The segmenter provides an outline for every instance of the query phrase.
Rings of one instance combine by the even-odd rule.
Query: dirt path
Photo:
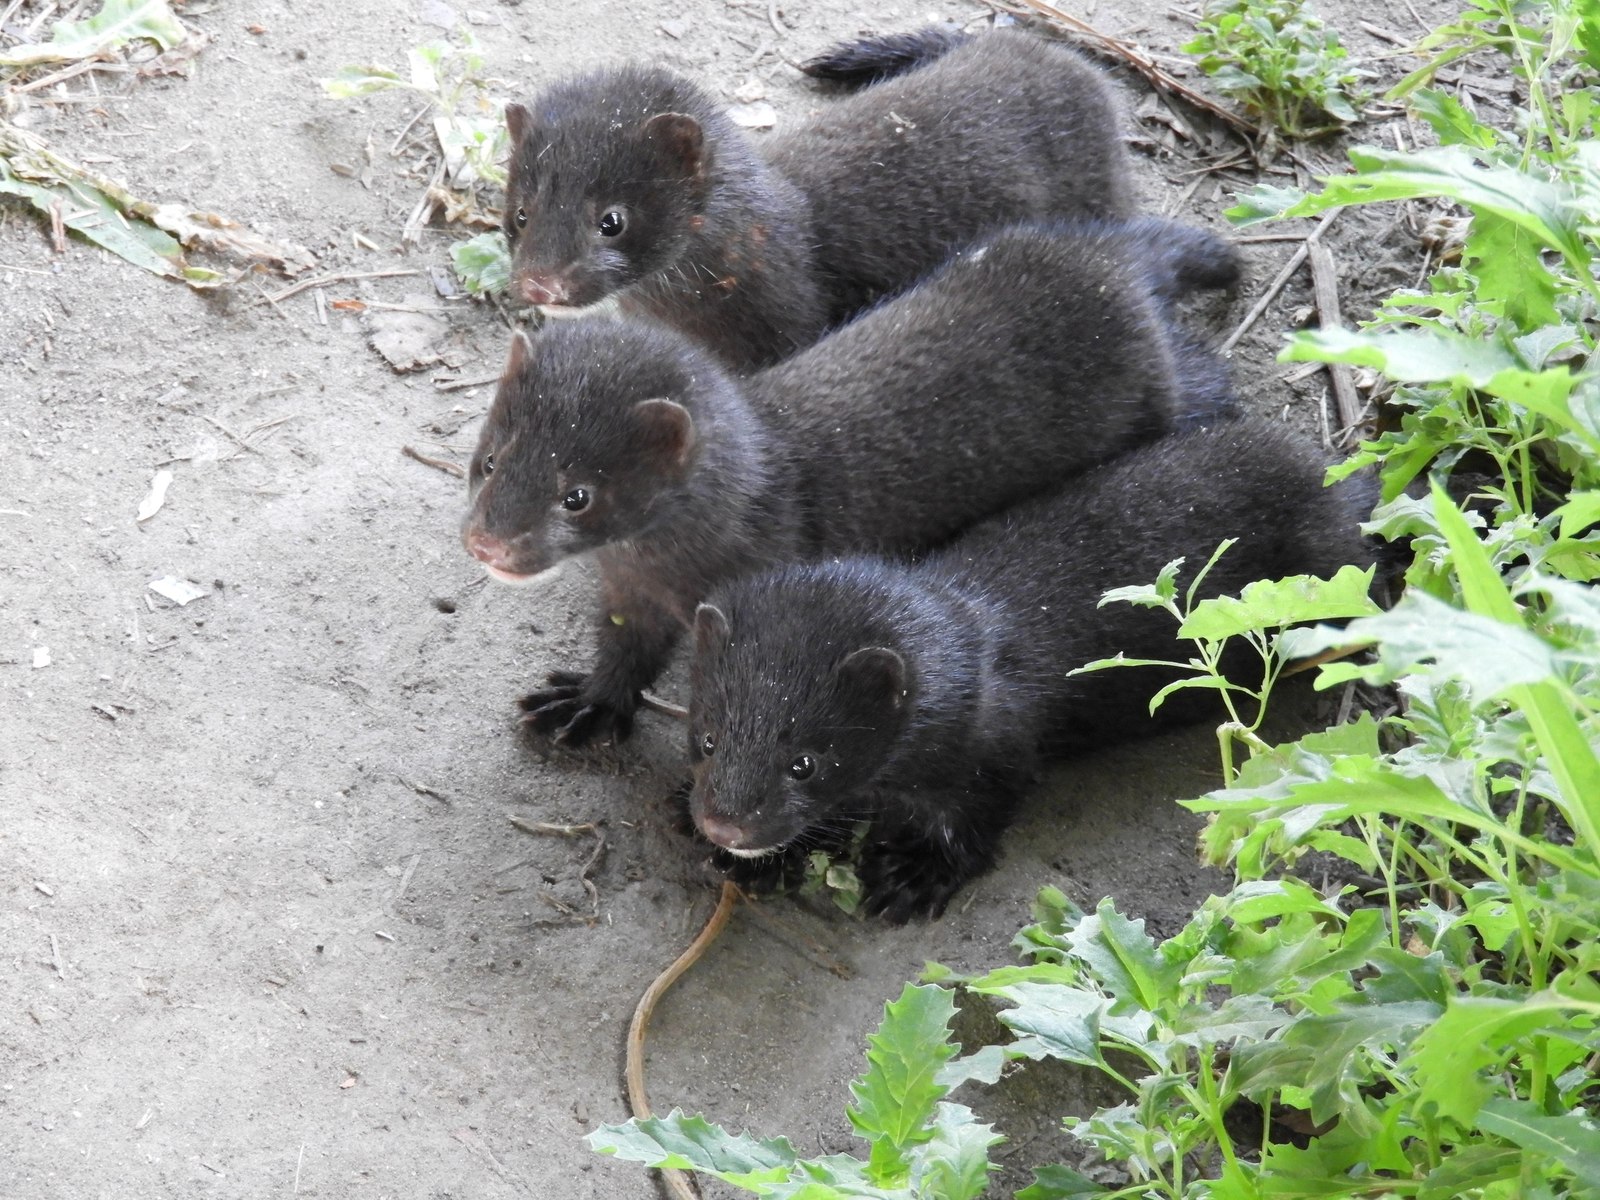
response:
[[[665,796],[678,777],[680,731],[653,715],[621,752],[545,760],[515,734],[510,700],[543,670],[585,652],[589,578],[577,570],[543,593],[491,588],[457,545],[462,484],[399,453],[403,444],[464,458],[489,390],[438,390],[431,370],[398,376],[368,348],[364,318],[303,295],[264,306],[250,287],[203,297],[78,244],[58,258],[32,217],[9,205],[0,209],[0,963],[0,1195],[25,1200],[166,1197],[651,1197],[645,1173],[592,1156],[580,1136],[600,1121],[622,1119],[620,1042],[634,998],[699,928],[716,896],[694,847],[674,831]],[[143,193],[220,211],[317,252],[320,273],[437,268],[454,233],[435,230],[411,253],[392,248],[421,185],[385,153],[415,105],[394,94],[346,104],[325,99],[317,82],[348,62],[401,63],[406,49],[444,33],[427,20],[469,16],[493,74],[525,87],[618,54],[656,57],[730,91],[760,79],[785,122],[819,102],[786,63],[864,28],[905,28],[978,10],[944,0],[872,12],[839,0],[773,9],[755,1],[447,4],[262,0],[190,15],[212,38],[191,79],[100,79],[103,101],[25,108],[32,129]],[[882,1003],[929,958],[971,968],[1000,963],[1037,887],[1053,881],[1087,904],[1108,893],[1165,932],[1218,882],[1191,864],[1192,822],[1169,802],[1208,787],[1215,743],[1206,730],[1136,745],[1059,771],[1008,841],[1006,861],[939,923],[899,931],[784,902],[763,922],[742,913],[653,1024],[652,1098],[828,1151],[850,1143],[840,1104]],[[446,363],[468,377],[498,368],[507,330],[489,307],[439,300],[421,275],[329,284],[322,298],[438,307]],[[1315,430],[1320,378],[1286,388],[1271,357],[1288,314],[1309,292],[1298,279],[1236,355],[1246,398]],[[1072,1080],[1005,1087],[983,1103],[1015,1140],[1018,1163],[1043,1159]],[[1132,122],[1146,200],[1216,222],[1216,188],[1152,152],[1165,127]],[[1411,237],[1347,220],[1334,242],[1357,290],[1386,284],[1381,259],[1414,254]],[[1188,31],[1151,0],[1096,13],[1100,26],[1170,51]],[[519,833],[509,818],[603,824],[596,918],[582,876],[595,842]],[[1227,330],[1293,247],[1251,246],[1250,281],[1215,326]],[[141,526],[134,513],[158,466],[176,475],[164,509]],[[146,587],[163,575],[196,580],[208,594],[181,608]],[[330,168],[364,163],[367,139],[377,148],[370,188]],[[805,937],[853,969],[844,981],[815,964]],[[1384,45],[1352,31],[1358,54]]]

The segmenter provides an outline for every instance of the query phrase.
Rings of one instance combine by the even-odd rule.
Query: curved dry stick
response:
[[[644,1074],[644,1041],[649,1021],[660,998],[704,953],[726,925],[740,891],[731,881],[724,881],[717,907],[698,936],[646,989],[636,1006],[629,1028],[626,1044],[626,1086],[630,1111],[634,1117],[642,1119],[652,1115],[647,1099]],[[699,1200],[698,1193],[690,1179],[690,1173],[668,1167],[661,1172],[669,1192],[678,1200]]]

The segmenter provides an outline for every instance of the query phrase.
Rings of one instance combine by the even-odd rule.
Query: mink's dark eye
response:
[[[626,222],[622,212],[615,210],[609,210],[601,216],[598,226],[601,235],[607,237],[616,237],[623,232]]]
[[[586,488],[576,487],[569,491],[561,502],[563,508],[570,512],[581,512],[590,505],[590,495]]]
[[[716,739],[713,733],[708,732],[703,735],[700,744],[700,750],[702,755],[707,758],[712,756],[716,747]]]
[[[494,456],[491,454],[484,457],[481,464],[481,470],[483,475],[487,476],[493,474],[495,467],[495,463]]]
[[[516,227],[519,229],[525,228],[528,220],[525,208],[519,207],[516,211],[514,219]]]
[[[816,761],[811,755],[803,754],[794,759],[789,766],[791,777],[798,781],[803,781],[812,777],[816,769]]]

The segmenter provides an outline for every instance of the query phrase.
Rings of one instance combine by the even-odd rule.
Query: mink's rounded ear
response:
[[[501,374],[501,381],[510,381],[521,373],[532,351],[531,342],[526,332],[521,329],[514,330],[507,360]]]
[[[645,124],[643,130],[645,138],[662,153],[667,162],[676,166],[685,178],[697,178],[705,174],[706,160],[703,129],[695,117],[683,113],[670,112],[653,115]]]
[[[532,113],[523,105],[516,102],[506,103],[504,112],[513,149],[521,143],[532,125]]]
[[[864,700],[880,708],[897,711],[905,705],[907,698],[906,665],[900,654],[887,647],[875,646],[856,649],[840,663],[836,671],[841,686],[850,696]]]
[[[636,403],[633,408],[634,416],[639,425],[644,443],[660,463],[681,467],[687,462],[695,445],[696,435],[692,416],[682,405],[667,399],[651,399]]]
[[[713,604],[703,603],[697,607],[694,620],[695,650],[697,657],[714,651],[717,647],[726,645],[731,637],[731,628],[725,614]]]

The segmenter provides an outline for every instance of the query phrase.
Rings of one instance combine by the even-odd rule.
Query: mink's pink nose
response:
[[[727,849],[737,850],[742,848],[748,836],[745,830],[735,822],[712,814],[704,814],[698,820],[699,827],[704,836],[714,844]]]
[[[506,542],[481,530],[472,530],[467,533],[465,540],[467,550],[473,557],[491,567],[507,570],[509,566],[510,548]]]
[[[520,282],[522,297],[527,303],[535,305],[559,305],[567,302],[569,294],[565,284],[555,277],[542,280],[527,275]]]

